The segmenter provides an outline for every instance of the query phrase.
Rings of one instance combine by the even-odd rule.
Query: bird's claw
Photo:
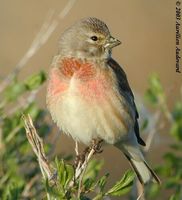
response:
[[[53,175],[52,173],[49,179],[50,182],[54,184],[56,184],[57,180],[57,177],[58,173],[56,169],[53,173]]]
[[[94,139],[93,141],[92,139],[92,144],[90,148],[93,149],[94,149],[94,154],[98,153],[102,153],[103,151],[103,149],[101,149],[103,141],[104,140],[99,139],[101,140],[98,140]]]
[[[74,166],[75,170],[79,164],[80,164],[80,165],[84,163],[86,157],[90,152],[93,148],[94,151],[94,154],[98,153],[102,153],[103,151],[103,149],[101,149],[103,140],[100,139],[100,140],[93,139],[90,146],[85,148],[82,154],[80,154],[76,155]]]

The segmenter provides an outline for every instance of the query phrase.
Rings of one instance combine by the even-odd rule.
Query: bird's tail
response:
[[[142,185],[152,180],[153,181],[158,183],[159,184],[161,183],[160,179],[158,177],[155,173],[149,166],[145,160],[138,146],[134,146],[124,145],[118,147],[121,149],[126,157],[129,161],[137,176]]]

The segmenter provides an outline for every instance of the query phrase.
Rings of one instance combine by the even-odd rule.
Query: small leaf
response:
[[[56,198],[54,197],[59,198],[57,197],[62,198],[64,197],[64,193],[61,193],[63,192],[59,190],[59,191],[55,189],[57,188],[49,185],[49,181],[47,178],[44,183],[45,189],[46,191],[50,196],[51,197],[54,199]]]
[[[10,185],[7,185],[5,192],[3,195],[1,194],[3,196],[1,196],[3,200],[7,200],[5,199],[12,200],[16,200],[20,199],[20,196],[22,188],[21,184],[18,182],[15,183],[14,181],[16,180],[13,180],[13,181],[8,184]]]
[[[99,179],[97,184],[99,187],[101,192],[102,192],[107,182],[108,176],[109,178],[109,173],[108,173]]]
[[[63,160],[61,160],[59,169],[60,175],[60,182],[63,187],[65,186],[66,179],[66,175],[65,164]]]
[[[180,120],[182,117],[182,102],[177,102],[174,107],[174,110],[172,112],[173,118],[176,120]]]
[[[57,158],[57,156],[55,160],[57,171],[58,177],[58,181],[60,185],[61,188],[59,189],[63,191],[64,189],[64,178],[63,180],[64,174],[64,162],[62,161],[60,162]]]
[[[25,81],[25,85],[28,90],[34,90],[38,88],[39,86],[43,84],[46,79],[46,76],[44,72],[41,72],[37,74],[30,77]]]
[[[58,179],[61,186],[63,190],[67,187],[69,183],[72,179],[74,175],[74,170],[72,166],[64,163],[64,162],[63,158],[60,163],[56,157],[56,166],[58,173]]]
[[[149,84],[152,90],[156,92],[157,95],[163,93],[163,89],[158,75],[157,74],[153,74],[150,78],[149,80]]]
[[[132,184],[134,179],[135,175],[133,171],[130,170],[126,172],[120,181],[118,181],[106,194],[105,192],[106,197],[108,195],[116,196],[120,196],[124,194],[125,194],[130,191],[131,187]]]
[[[150,101],[148,102],[155,106],[160,102],[162,105],[165,101],[165,97],[164,90],[162,86],[159,78],[157,74],[153,74],[149,79],[149,87],[146,92],[145,95],[146,100]]]
[[[156,105],[158,102],[158,100],[156,96],[151,89],[147,89],[145,93],[145,97],[148,102],[149,100],[149,103],[153,104],[151,105]]]
[[[94,189],[92,186],[94,182],[94,180],[89,178],[85,180],[83,184],[85,192],[86,191],[88,190],[91,191]]]
[[[181,102],[177,102],[175,105],[173,112],[172,110],[172,115],[174,119],[174,121],[171,128],[170,133],[173,136],[179,141],[182,141],[182,133],[181,135],[182,131],[182,104]]]
[[[182,141],[182,117],[181,120],[175,121],[174,122],[172,125],[170,132],[171,135],[175,137],[178,141]]]
[[[89,162],[85,173],[84,176],[83,180],[85,180],[89,178],[95,179],[97,177],[98,173],[101,169],[103,165],[104,161],[101,161],[95,160],[94,159]]]
[[[72,165],[66,164],[65,167],[67,175],[66,177],[65,188],[73,178],[74,176],[74,169]]]
[[[15,100],[22,94],[26,91],[26,89],[24,85],[24,84],[16,82],[18,81],[13,81],[7,89],[6,89],[4,94],[6,101],[13,101]]]

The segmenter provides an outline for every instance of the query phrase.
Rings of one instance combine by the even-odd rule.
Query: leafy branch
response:
[[[37,158],[42,175],[45,182],[46,194],[48,200],[53,199],[81,199],[85,198],[85,195],[91,192],[95,192],[96,194],[94,198],[95,200],[102,199],[106,196],[120,196],[126,194],[130,190],[134,177],[133,172],[129,171],[126,172],[120,181],[119,181],[111,188],[107,191],[104,192],[104,188],[107,182],[108,174],[102,177],[97,181],[95,179],[98,173],[97,168],[95,172],[94,179],[89,179],[92,178],[88,176],[89,171],[94,170],[94,166],[93,161],[90,162],[91,158],[97,151],[100,146],[100,142],[96,144],[94,142],[84,155],[85,157],[83,162],[78,164],[76,168],[70,164],[66,164],[64,160],[59,161],[56,157],[55,163],[55,167],[51,166],[45,154],[45,152],[42,139],[38,135],[31,118],[30,115],[24,116],[23,114],[22,118],[23,118],[27,138]],[[95,162],[96,165],[99,165],[99,162]],[[89,167],[90,164],[93,167]]]

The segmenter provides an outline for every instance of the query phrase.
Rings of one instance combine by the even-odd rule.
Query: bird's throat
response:
[[[88,79],[94,76],[96,72],[95,71],[93,63],[91,63],[77,59],[71,58],[65,58],[61,60],[59,69],[60,69],[61,74],[67,78],[72,78],[74,76],[79,79],[84,79],[82,80]]]

